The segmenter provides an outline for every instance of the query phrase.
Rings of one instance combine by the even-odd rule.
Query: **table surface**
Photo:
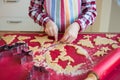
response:
[[[26,80],[27,77],[29,73],[29,71],[24,68],[19,64],[18,60],[15,59],[10,57],[5,57],[7,58],[0,59],[0,79],[3,80]],[[94,47],[95,48],[90,48],[79,44],[79,46],[81,46],[88,51],[88,54],[89,52],[92,59],[95,64],[94,65],[98,62],[103,58],[106,56],[106,55],[98,57],[93,56],[94,53],[99,50],[103,47],[107,47],[111,50],[109,50],[105,53],[108,53],[112,51],[113,50],[112,45],[113,44],[101,45],[95,45],[94,40],[95,38],[99,36],[102,37],[106,38],[107,37],[106,34],[113,35],[115,36],[107,38],[118,42],[118,43],[115,43],[119,46],[120,46],[120,42],[118,40],[119,37],[120,39],[120,33],[83,33],[79,34],[77,39],[73,43],[73,44],[77,44],[78,46],[77,42],[80,40],[85,39],[84,36],[88,36],[91,42],[93,43]],[[33,32],[0,32],[0,36],[3,37],[1,36],[12,35],[17,35],[17,37],[19,36],[25,36],[32,37],[28,40],[24,40],[29,46],[33,46],[34,47],[39,45],[40,48],[41,46],[41,44],[37,43],[31,43],[30,40],[34,39],[34,36],[45,36],[47,35],[43,33]],[[112,71],[113,72],[109,74],[104,80],[120,80],[120,75],[119,77],[120,71],[120,65]],[[85,80],[83,79],[85,78],[87,73],[86,73],[82,75],[79,75],[79,79],[78,78],[74,78],[72,79],[72,76],[70,79],[70,76],[65,76],[65,74],[63,79],[60,75],[58,78],[52,78],[51,80]],[[4,40],[0,39],[0,46],[1,46],[5,44],[6,44]],[[18,42],[18,39],[16,38],[14,41],[9,44],[10,45],[14,43]],[[60,34],[59,35],[59,41],[63,35],[62,33]],[[52,40],[54,39],[51,37],[47,37]],[[45,44],[47,44],[46,42]]]

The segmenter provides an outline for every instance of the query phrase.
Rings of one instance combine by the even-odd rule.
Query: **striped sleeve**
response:
[[[46,12],[44,12],[44,10],[43,6],[44,0],[31,0],[30,2],[29,11],[29,15],[34,21],[35,22],[37,23],[41,26],[45,26],[45,25],[49,19],[49,18]]]
[[[89,25],[93,24],[93,23],[95,20],[97,14],[96,7],[96,1],[94,0],[82,0],[82,9],[81,13],[78,18],[79,19],[77,19],[74,21],[78,23],[80,27],[80,31],[84,31]]]

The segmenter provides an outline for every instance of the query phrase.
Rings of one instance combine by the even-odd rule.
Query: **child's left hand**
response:
[[[75,22],[69,26],[66,30],[63,37],[60,41],[64,43],[71,43],[77,38],[80,27],[78,23],[76,22]]]

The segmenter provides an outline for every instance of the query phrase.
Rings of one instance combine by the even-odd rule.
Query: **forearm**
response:
[[[95,20],[97,14],[96,9],[96,4],[95,0],[87,0],[89,1],[85,0],[81,0],[83,1],[82,5],[82,9],[81,13],[78,18],[75,22],[77,22],[78,23],[80,27],[80,31],[84,31],[89,25],[93,24],[93,23]]]
[[[49,19],[49,18],[46,12],[44,12],[43,5],[43,0],[31,0],[29,8],[29,15],[34,21],[35,22],[42,26],[45,26],[47,22]]]

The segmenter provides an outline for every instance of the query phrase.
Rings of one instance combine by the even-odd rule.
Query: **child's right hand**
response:
[[[55,39],[56,42],[58,39],[58,28],[56,24],[51,20],[49,20],[46,25],[45,30],[45,31],[49,36],[53,36]]]

